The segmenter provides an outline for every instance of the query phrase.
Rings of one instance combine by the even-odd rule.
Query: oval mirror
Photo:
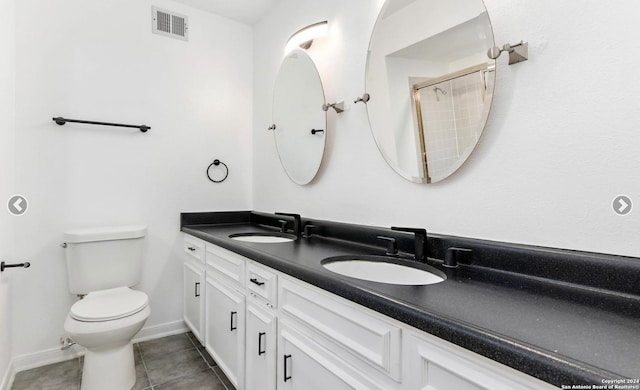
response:
[[[311,58],[303,50],[295,50],[286,55],[280,67],[274,88],[273,109],[274,132],[276,145],[280,161],[287,175],[295,183],[301,185],[308,184],[316,175],[320,167],[325,148],[326,132],[326,112],[321,108],[325,102],[324,92],[319,74]]]
[[[433,183],[444,179],[456,171],[470,155],[482,134],[491,105],[495,76],[495,61],[488,58],[487,50],[495,45],[490,21],[483,0],[387,0],[380,13],[370,41],[366,73],[366,91],[371,95],[367,107],[371,130],[380,151],[387,162],[398,174],[411,181],[421,183]]]

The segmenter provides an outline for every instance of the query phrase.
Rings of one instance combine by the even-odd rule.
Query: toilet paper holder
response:
[[[28,262],[11,264],[7,264],[7,263],[3,261],[1,262],[0,263],[0,272],[5,272],[3,271],[7,268],[28,268],[30,267],[30,263]]]

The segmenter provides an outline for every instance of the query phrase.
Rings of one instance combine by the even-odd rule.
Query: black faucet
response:
[[[427,232],[425,229],[419,228],[395,227],[391,227],[392,230],[413,233],[414,235],[414,250],[415,260],[423,262],[427,261],[426,260],[426,255]]]
[[[299,238],[301,234],[301,218],[299,214],[276,212],[275,215],[287,216],[292,217],[294,221],[293,230],[293,234],[294,234]]]

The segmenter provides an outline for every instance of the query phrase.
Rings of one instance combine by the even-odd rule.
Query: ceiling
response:
[[[174,0],[193,7],[202,10],[217,14],[246,24],[253,25],[265,15],[279,0]]]

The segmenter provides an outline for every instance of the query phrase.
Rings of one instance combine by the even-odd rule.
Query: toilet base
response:
[[[136,378],[132,339],[142,328],[150,314],[150,309],[148,305],[140,311],[127,317],[107,321],[85,322],[76,320],[69,314],[65,322],[64,327],[70,338],[79,345],[86,348],[84,359],[81,390],[129,390],[134,386]]]
[[[131,341],[128,344],[115,348],[91,350],[87,350],[84,356],[81,390],[130,390],[134,385],[136,381],[135,365],[134,360],[133,345]]]

